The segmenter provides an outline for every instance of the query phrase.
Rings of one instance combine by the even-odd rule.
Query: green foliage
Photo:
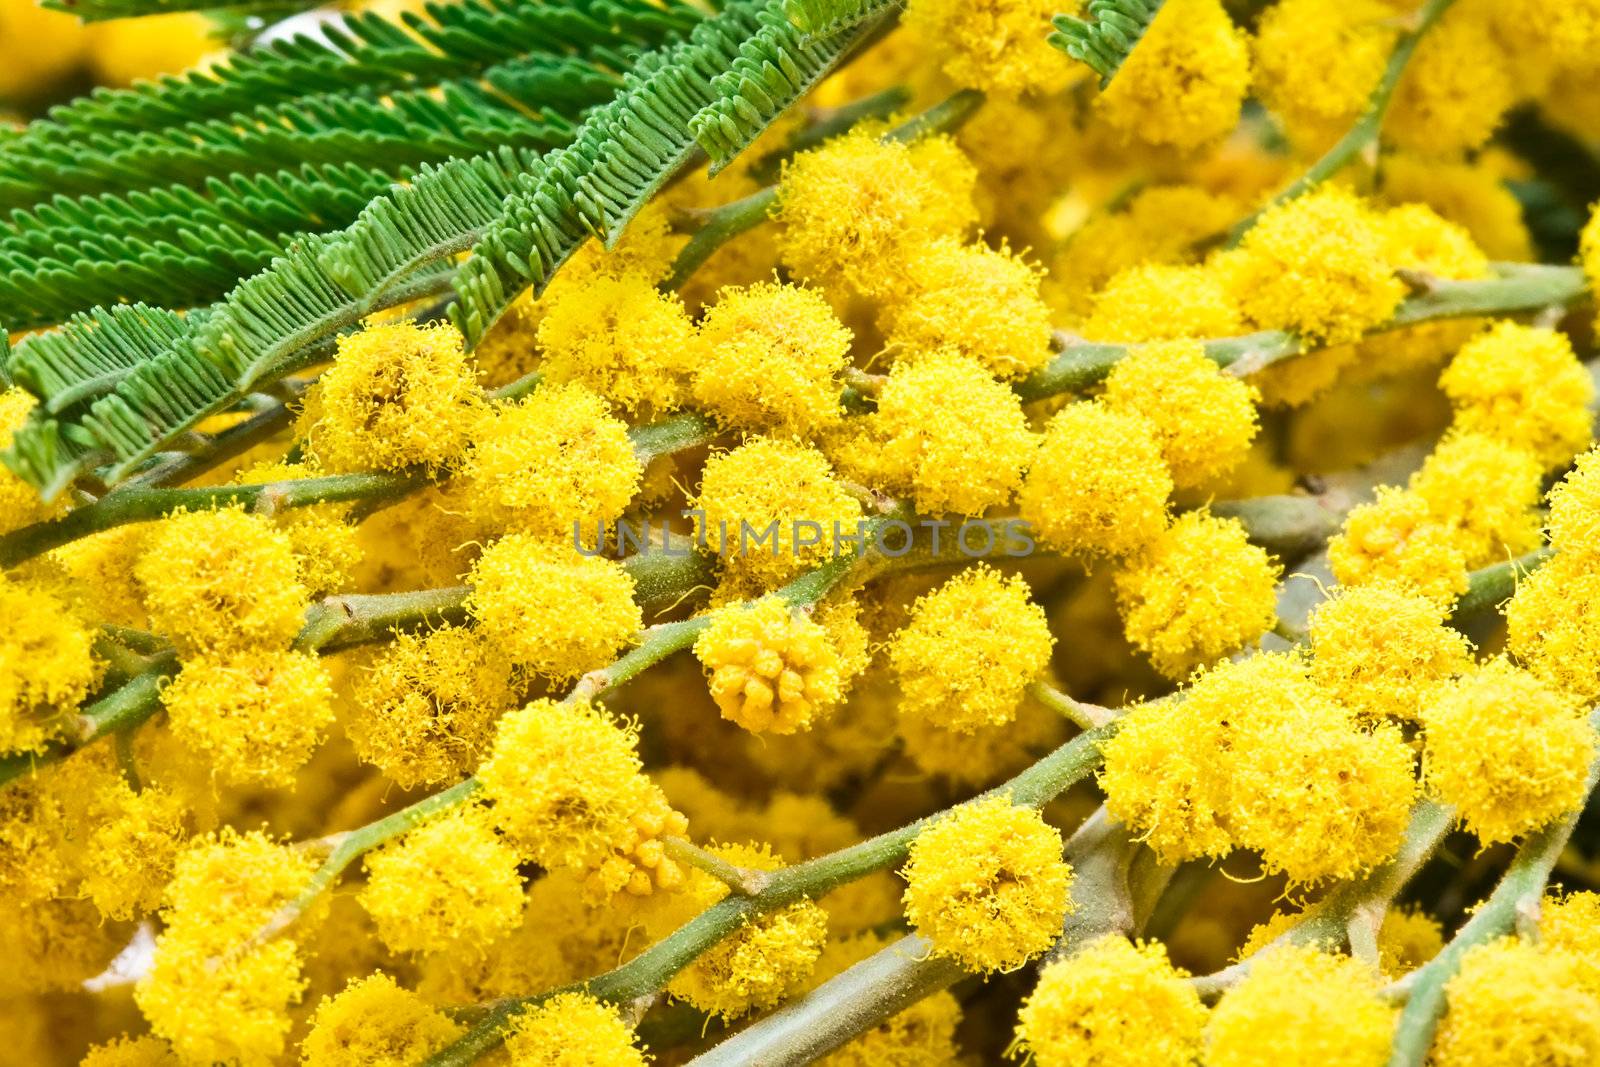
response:
[[[89,22],[187,11],[208,10],[219,6],[208,0],[41,0],[41,6],[75,15]],[[227,8],[230,15],[254,15],[272,18],[281,18],[316,6],[316,0],[246,0],[246,2],[232,5]]]
[[[1101,77],[1103,85],[1109,82],[1134,48],[1162,6],[1163,0],[1090,0],[1085,11],[1087,20],[1060,14],[1053,20],[1056,30],[1048,39],[1057,48],[1094,69]]]

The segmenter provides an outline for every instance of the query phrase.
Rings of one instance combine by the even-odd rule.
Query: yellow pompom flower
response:
[[[1493,5],[1486,3],[1461,3],[1448,9],[1421,39],[1398,84],[1384,127],[1384,134],[1402,149],[1452,158],[1485,143],[1523,92],[1518,73],[1493,24]]]
[[[1093,311],[1079,329],[1084,337],[1098,341],[1132,343],[1240,335],[1245,332],[1241,314],[1219,273],[1200,266],[1145,263],[1117,272],[1094,297]]]
[[[1379,1067],[1386,1062],[1397,1010],[1379,997],[1377,973],[1358,960],[1322,952],[1313,947],[1281,946],[1256,956],[1244,980],[1224,994],[1214,1009],[1206,1029],[1204,1059],[1208,1067],[1256,1067],[1264,1063],[1329,1067]]]
[[[1156,428],[1145,418],[1117,411],[1097,401],[1071,404],[1052,417],[1018,498],[1021,517],[1030,523],[1042,541],[1058,550],[1082,556],[1127,556],[1151,544],[1166,527],[1168,500],[1174,484],[1160,452]]]
[[[1107,88],[1095,99],[1096,112],[1123,137],[1147,144],[1190,150],[1218,141],[1235,127],[1250,81],[1248,38],[1232,22],[1220,0],[1167,0]]]
[[[1442,924],[1427,913],[1413,908],[1391,907],[1385,914],[1376,937],[1380,973],[1389,978],[1398,978],[1433,960],[1445,946]]]
[[[1537,511],[1542,483],[1542,466],[1537,456],[1482,433],[1458,432],[1446,436],[1412,477],[1408,488],[1427,502],[1431,515],[1452,528],[1469,567],[1480,567],[1528,552],[1540,545],[1541,525]]]
[[[1488,259],[1464,226],[1441,217],[1433,208],[1424,204],[1408,203],[1387,210],[1381,216],[1385,256],[1392,267],[1424,272],[1440,278],[1460,280],[1482,278],[1488,274]]]
[[[1145,417],[1155,428],[1156,439],[1176,487],[1194,487],[1225,474],[1244,460],[1258,429],[1255,408],[1259,395],[1253,387],[1226,373],[1207,357],[1198,341],[1179,340],[1142,346],[1116,363],[1105,383],[1104,401],[1111,409]]]
[[[1461,959],[1460,969],[1445,986],[1447,1011],[1440,1023],[1429,1062],[1440,1067],[1488,1067],[1504,1063],[1538,1064],[1542,1067],[1580,1067],[1600,1061],[1600,1000],[1584,987],[1578,962],[1564,952],[1548,952],[1508,937],[1469,949]]]
[[[83,860],[82,891],[107,919],[128,920],[153,912],[160,902],[188,830],[188,809],[181,795],[149,784],[136,793],[118,778],[115,787],[95,800],[108,809],[89,833]]]
[[[645,1067],[647,1061],[632,1032],[614,1009],[581,992],[558,994],[516,1015],[504,1041],[511,1067]]]
[[[840,373],[848,362],[853,333],[839,321],[825,298],[817,290],[786,284],[760,283],[743,288],[723,289],[701,321],[693,371],[693,393],[696,401],[720,420],[738,429],[786,434],[808,434],[839,419]]]
[[[288,1009],[300,999],[305,987],[295,942],[279,939],[220,961],[169,931],[158,943],[149,968],[135,987],[134,1000],[155,1033],[169,1040],[183,1063],[225,1063],[239,1067],[276,1067],[281,1061],[292,1024]]]
[[[604,398],[577,384],[545,384],[518,403],[500,406],[479,425],[463,467],[468,503],[475,514],[496,529],[508,529],[554,539],[572,539],[574,529],[609,523],[620,515],[638,490],[642,471],[624,423],[612,415]]]
[[[825,629],[804,611],[797,611],[781,598],[768,595],[751,606],[733,605],[716,613],[713,623],[697,637],[693,651],[708,673],[710,691],[723,717],[753,732],[788,734],[812,728],[814,717],[829,712],[842,698],[845,684],[840,657]]]
[[[1356,340],[1362,333],[1388,319],[1406,293],[1385,257],[1382,223],[1364,203],[1340,187],[1328,186],[1265,210],[1245,236],[1225,275],[1243,313],[1262,329],[1283,328],[1318,343],[1335,344]]]
[[[1391,717],[1412,721],[1425,709],[1424,699],[1436,684],[1468,669],[1471,663],[1470,646],[1462,635],[1445,625],[1445,608],[1421,596],[1378,585],[1345,590],[1316,608],[1310,619],[1311,678],[1361,721],[1375,724]]]
[[[189,939],[217,954],[257,933],[279,907],[301,893],[316,863],[310,853],[279,844],[261,832],[240,833],[226,829],[193,841],[177,856],[173,878],[166,888],[163,918],[170,932]]]
[[[490,648],[478,629],[447,626],[420,636],[408,633],[397,634],[394,643],[381,650],[355,683],[353,706],[343,725],[360,759],[374,765],[404,789],[453,780],[472,768],[492,738],[495,721],[516,702],[509,662]]]
[[[319,596],[347,589],[363,557],[357,526],[348,520],[349,504],[326,503],[279,511],[272,516],[274,524],[288,536],[298,565],[301,582],[311,596]],[[240,473],[234,480],[240,485],[257,485],[319,477],[324,474],[312,460],[296,463],[282,462],[256,465]]]
[[[609,848],[629,837],[633,816],[646,808],[653,786],[643,774],[636,750],[637,732],[632,723],[620,723],[601,709],[587,704],[564,704],[542,698],[502,717],[492,751],[478,771],[498,826],[509,835],[527,857],[544,866],[584,866],[599,862]]]
[[[308,760],[334,720],[332,682],[318,657],[294,651],[255,650],[223,656],[206,655],[188,660],[160,695],[175,738],[206,757],[219,780],[232,784],[287,785]]]
[[[706,461],[694,507],[700,511],[696,527],[703,549],[723,557],[728,573],[764,584],[778,584],[834,555],[836,533],[844,549],[843,538],[856,536],[862,516],[861,504],[836,480],[826,458],[813,447],[796,442],[758,436],[730,451],[713,455]]]
[[[1540,679],[1587,701],[1600,696],[1600,616],[1593,608],[1600,600],[1600,571],[1595,568],[1591,545],[1589,551],[1563,551],[1518,582],[1517,588],[1505,611],[1507,622],[1507,648]]]
[[[1017,378],[1043,365],[1050,358],[1051,315],[1040,294],[1040,274],[1035,266],[1003,246],[999,249],[946,237],[921,248],[907,265],[903,286],[897,286],[880,317],[887,341],[913,353],[946,347],[977,360],[1000,378]]]
[[[881,140],[868,130],[860,130],[834,139],[816,149],[799,154],[785,164],[775,213],[779,222],[778,247],[784,263],[802,278],[872,296],[890,293],[906,267],[930,240],[941,237],[961,238],[978,222],[972,199],[977,173],[959,152],[928,150],[942,139],[932,137],[915,146]]]
[[[558,680],[571,678],[604,665],[643,628],[641,611],[634,599],[635,583],[626,569],[612,560],[578,553],[570,543],[548,543],[523,534],[508,534],[488,546],[469,572],[467,610],[492,650],[544,677]]]
[[[329,470],[397,469],[413,465],[439,466],[454,460],[466,445],[482,406],[475,370],[464,353],[461,335],[449,324],[422,326],[405,322],[370,326],[358,333],[340,337],[333,366],[319,379],[308,413],[316,416],[310,428],[311,452]]]
[[[1596,737],[1584,707],[1569,695],[1551,687],[1502,657],[1434,691],[1424,711],[1424,776],[1429,789],[1445,803],[1455,807],[1462,822],[1486,845],[1514,840],[1576,810],[1585,800],[1587,771],[1595,755]]]
[[[1114,575],[1116,594],[1125,634],[1131,644],[1147,654],[1159,672],[1180,681],[1196,666],[1209,664],[1248,645],[1273,626],[1276,616],[1276,585],[1282,570],[1263,549],[1249,543],[1246,530],[1237,519],[1216,517],[1204,511],[1186,512]]]
[[[1063,919],[1072,906],[1069,890],[1073,871],[1063,858],[1061,834],[1045,823],[1036,810],[1013,805],[1007,794],[963,804],[920,831],[912,844],[904,871],[906,916],[918,933],[930,940],[934,953],[953,957],[967,968],[986,972],[1015,970],[1050,947],[1061,936]]]
[[[1384,195],[1392,202],[1414,202],[1426,204],[1443,217],[1464,227],[1492,260],[1525,261],[1534,258],[1520,203],[1488,162],[1453,162],[1400,153],[1386,155],[1382,176]]]
[[[401,839],[365,857],[368,879],[360,894],[360,902],[376,924],[378,935],[393,951],[417,954],[433,952],[476,952],[516,927],[522,917],[523,895],[516,851],[500,839],[481,808],[469,807],[438,817],[408,831]]]
[[[1128,826],[1168,864],[1204,857],[1219,858],[1229,853],[1234,845],[1222,807],[1226,800],[1211,751],[1217,739],[1210,707],[1197,712],[1185,705],[1208,695],[1203,679],[1181,702],[1171,701],[1141,704],[1121,718],[1119,731],[1103,746],[1104,764],[1098,778],[1111,816]]]
[[[1005,577],[981,563],[966,570],[916,601],[907,624],[894,638],[889,648],[889,664],[901,687],[901,712],[947,729],[969,734],[985,727],[1005,725],[1014,718],[1028,685],[1047,670],[1053,641],[1044,611],[1029,598],[1029,585],[1019,576]]]
[[[1417,594],[1446,605],[1468,589],[1467,558],[1453,530],[1432,512],[1427,500],[1418,493],[1380,486],[1374,501],[1352,508],[1340,533],[1329,541],[1328,560],[1335,577],[1343,586],[1385,585],[1401,591]]]
[[[93,634],[49,588],[0,577],[0,610],[7,624],[0,642],[0,753],[42,752],[66,723],[66,716],[87,697],[99,679],[103,666],[93,654]]]
[[[1022,474],[1038,446],[1015,393],[994,379],[979,362],[951,350],[942,349],[897,361],[879,393],[873,425],[884,439],[877,458],[893,488],[909,492],[919,513],[953,513],[972,517],[1009,501],[1022,483]]]
[[[1383,72],[1398,30],[1391,5],[1381,0],[1280,0],[1262,13],[1254,40],[1255,87],[1264,104],[1285,122],[1289,137],[1301,148],[1319,152],[1358,120]]]
[[[667,985],[668,993],[709,1014],[731,1020],[752,1011],[769,1008],[803,988],[822,952],[827,935],[827,914],[809,898],[803,899],[750,920],[694,960]],[[687,884],[659,909],[646,915],[646,930],[654,940],[665,936],[729,894],[728,886],[697,869],[691,872]],[[759,871],[776,871],[785,866],[766,845],[720,844],[707,850],[737,867]]]
[[[670,410],[680,404],[695,329],[678,295],[660,292],[649,277],[637,272],[615,276],[601,272],[561,289],[557,298],[550,301],[537,328],[537,342],[544,354],[539,368],[551,383],[577,382],[629,412]]]
[[[1600,894],[1580,890],[1563,896],[1547,896],[1540,904],[1538,929],[1540,949],[1547,953],[1564,955],[1572,961],[1578,981],[1590,995],[1600,997]]]
[[[302,1042],[301,1053],[304,1067],[408,1067],[438,1051],[462,1033],[462,1027],[414,993],[400,987],[390,975],[378,972],[364,978],[353,979],[343,991],[320,1002],[310,1020],[310,1031]]]
[[[1460,431],[1481,433],[1537,455],[1547,470],[1558,468],[1590,444],[1592,416],[1587,408],[1594,398],[1594,384],[1588,372],[1577,359],[1566,335],[1555,330],[1500,321],[1462,347],[1438,380],[1455,409],[1454,426]]]
[[[1136,944],[1119,935],[1107,935],[1042,968],[1036,985],[1019,1012],[1018,1039],[1039,1067],[1187,1067],[1197,1061],[1207,1012],[1183,971],[1172,966],[1159,942]]]
[[[145,1036],[141,1037],[122,1037],[113,1041],[91,1047],[78,1067],[182,1067],[181,1062],[172,1050],[169,1043],[157,1037]]]
[[[1071,77],[1071,61],[1047,42],[1049,22],[1058,9],[1048,0],[910,0],[904,16],[904,26],[938,56],[943,71],[955,84],[1003,97],[1062,88]]]
[[[0,467],[0,532],[7,532],[46,518],[53,509],[40,498],[39,490],[7,468]],[[22,388],[14,386],[0,391],[0,449],[10,449],[15,432],[23,427],[37,404],[36,398]],[[0,26],[4,25],[5,13],[0,10]]]
[[[1528,58],[1555,65],[1590,66],[1600,45],[1600,5],[1593,0],[1568,0],[1560,4],[1543,3],[1538,0],[1505,0],[1495,6],[1500,29],[1533,54]]]
[[[1574,469],[1549,491],[1548,526],[1551,544],[1557,551],[1588,554],[1600,546],[1600,451],[1592,448],[1577,458]]]

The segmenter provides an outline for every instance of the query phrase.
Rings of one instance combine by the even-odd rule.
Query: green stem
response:
[[[293,647],[298,651],[324,654],[342,648],[386,638],[397,630],[432,624],[458,624],[466,620],[465,601],[471,590],[465,586],[382,594],[340,594],[328,597],[311,608]]]
[[[1388,1067],[1420,1067],[1424,1063],[1446,1001],[1446,988],[1468,951],[1512,931],[1521,917],[1536,913],[1551,871],[1583,812],[1581,803],[1575,812],[1525,839],[1496,888],[1438,955],[1408,978],[1409,995],[1394,1035]],[[1584,796],[1592,792],[1600,775],[1600,757],[1591,763]],[[1590,723],[1600,729],[1600,710],[1590,716]]]
[[[1394,93],[1407,66],[1423,35],[1452,4],[1454,0],[1430,0],[1418,14],[1415,26],[1399,38],[1392,52],[1382,77],[1370,96],[1361,119],[1296,181],[1273,198],[1273,205],[1294,199],[1332,176],[1376,141]],[[1260,217],[1260,211],[1239,222],[1229,233],[1229,244],[1236,244]]]

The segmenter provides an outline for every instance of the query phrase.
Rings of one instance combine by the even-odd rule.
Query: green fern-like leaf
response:
[[[215,8],[220,6],[208,0],[41,0],[41,6],[75,15],[86,21],[99,21]],[[247,0],[243,3],[226,5],[230,15],[253,15],[277,19],[317,6],[319,0]]]
[[[1049,36],[1049,41],[1059,49],[1089,66],[1101,76],[1102,85],[1110,82],[1137,44],[1161,8],[1163,0],[1090,0],[1083,19],[1059,14],[1053,21],[1057,31]]]

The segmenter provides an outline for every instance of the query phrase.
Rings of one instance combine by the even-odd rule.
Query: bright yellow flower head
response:
[[[282,938],[219,962],[215,956],[198,951],[188,940],[168,932],[158,943],[150,967],[135,987],[135,1001],[155,1033],[169,1040],[183,1063],[227,1063],[245,1067],[275,1067],[281,1060],[292,1024],[288,1009],[299,1000],[305,987],[296,943]]]
[[[1375,501],[1355,507],[1347,516],[1342,531],[1328,543],[1328,561],[1339,583],[1349,586],[1382,585],[1423,596],[1437,603],[1448,604],[1468,588],[1466,556],[1456,534],[1444,516],[1435,515],[1426,499],[1417,492],[1380,486]]]
[[[482,407],[475,371],[464,352],[462,338],[452,325],[442,324],[422,327],[409,323],[369,326],[360,332],[340,338],[333,367],[319,381],[307,415],[316,415],[310,429],[312,453],[330,470],[395,469],[412,465],[440,466],[454,460],[464,448]]]
[[[363,557],[357,526],[348,520],[349,505],[331,503],[292,508],[273,515],[273,523],[288,536],[298,565],[300,581],[312,596],[319,596],[347,589]],[[304,462],[259,464],[241,472],[235,479],[238,484],[253,485],[320,477],[326,474],[310,459]]]
[[[1073,403],[1053,416],[1019,495],[1019,510],[1043,542],[1059,550],[1082,556],[1128,556],[1150,545],[1167,526],[1168,499],[1174,484],[1161,454],[1155,426],[1140,416],[1119,412],[1099,401]]]
[[[1218,272],[1201,266],[1148,263],[1118,271],[1094,297],[1093,312],[1078,331],[1091,340],[1129,343],[1232,336],[1245,333],[1241,313]]]
[[[907,625],[894,638],[889,649],[889,664],[902,689],[901,713],[965,734],[1011,722],[1028,685],[1047,669],[1053,641],[1044,611],[1030,600],[1028,584],[1019,577],[1006,578],[981,563],[959,574],[916,602]]]
[[[1378,998],[1377,973],[1358,960],[1324,953],[1313,947],[1276,947],[1256,957],[1245,979],[1221,997],[1206,1028],[1204,1062],[1210,1067],[1255,1067],[1263,1062],[1295,1067],[1380,1067],[1386,1061],[1397,1009]]]
[[[53,592],[42,586],[0,578],[0,608],[7,625],[0,642],[0,753],[41,752],[65,724],[64,717],[88,696],[104,668],[93,652],[94,635]]]
[[[1592,448],[1577,458],[1574,469],[1550,490],[1548,497],[1549,508],[1548,523],[1551,545],[1558,550],[1585,554],[1600,545],[1600,451]]]
[[[311,1028],[301,1047],[304,1067],[406,1067],[436,1052],[461,1034],[462,1027],[414,993],[399,986],[391,976],[380,972],[352,981],[343,991],[320,1002],[311,1019]]]
[[[1393,203],[1425,203],[1445,218],[1466,228],[1491,260],[1526,261],[1534,258],[1520,203],[1501,180],[1501,175],[1484,163],[1453,162],[1397,153],[1386,157],[1382,176],[1384,195]]]
[[[42,500],[38,490],[7,468],[0,468],[0,532],[13,530],[47,517],[51,510]],[[19,387],[12,387],[0,391],[0,449],[9,448],[16,431],[24,425],[37,404],[36,397]],[[6,15],[0,10],[0,26]]]
[[[1588,701],[1600,696],[1600,614],[1594,609],[1600,599],[1600,570],[1596,569],[1591,551],[1563,551],[1518,582],[1516,591],[1506,608],[1508,650],[1543,681]]]
[[[1528,452],[1482,433],[1454,432],[1446,436],[1411,479],[1409,489],[1427,502],[1430,514],[1453,529],[1470,567],[1480,567],[1528,552],[1540,544],[1541,526],[1537,511],[1543,475],[1540,459]]]
[[[1501,658],[1433,692],[1424,711],[1424,771],[1429,790],[1457,809],[1461,821],[1486,844],[1515,840],[1577,809],[1584,802],[1586,773],[1595,754],[1596,738],[1584,707],[1569,695],[1548,686],[1532,674]]]
[[[1412,203],[1389,209],[1381,215],[1386,258],[1392,267],[1423,272],[1441,278],[1459,280],[1481,278],[1488,274],[1488,259],[1463,226],[1444,218],[1428,205]]]
[[[83,862],[82,891],[108,919],[131,919],[155,911],[171,878],[178,852],[187,838],[190,820],[182,796],[151,784],[136,793],[119,778],[97,801],[109,809],[90,833]]]
[[[1461,634],[1445,626],[1444,608],[1422,596],[1380,585],[1346,589],[1314,610],[1310,625],[1312,679],[1363,722],[1376,723],[1388,718],[1414,720],[1425,708],[1425,698],[1436,684],[1469,668],[1471,647]]]
[[[1578,962],[1564,952],[1549,952],[1509,937],[1471,948],[1461,959],[1460,969],[1445,986],[1447,1010],[1435,1038],[1430,1062],[1442,1067],[1481,1067],[1510,1062],[1569,1067],[1600,1061],[1600,1000],[1584,987]]]
[[[825,629],[805,613],[796,611],[780,597],[768,596],[749,607],[735,605],[719,610],[712,624],[697,639],[693,650],[708,672],[710,691],[724,717],[754,732],[790,733],[811,728],[814,717],[830,712],[842,697],[844,686],[840,658]]]
[[[1177,487],[1194,487],[1225,474],[1243,460],[1258,430],[1255,405],[1260,397],[1254,388],[1236,377],[1228,375],[1209,359],[1198,341],[1176,340],[1140,347],[1115,365],[1105,383],[1104,401],[1111,409],[1145,417],[1156,429],[1157,441]]]
[[[701,322],[693,372],[694,400],[724,422],[738,429],[785,434],[810,433],[839,419],[840,374],[848,362],[852,336],[817,290],[786,284],[760,283],[741,289],[723,289]]]
[[[1048,43],[1050,19],[1060,7],[1049,0],[910,0],[904,16],[904,25],[941,59],[943,72],[956,84],[1001,96],[1060,89],[1071,79],[1072,61]]]
[[[1386,258],[1381,221],[1366,205],[1341,187],[1327,186],[1266,210],[1246,235],[1227,273],[1229,284],[1245,315],[1262,329],[1288,329],[1312,341],[1333,344],[1356,340],[1362,333],[1388,319],[1406,292]]]
[[[1041,969],[1039,981],[1019,1012],[1018,1038],[1040,1067],[1187,1067],[1198,1058],[1207,1011],[1182,970],[1173,967],[1159,942],[1135,944],[1116,934],[1102,937]]]
[[[588,531],[582,543],[593,545],[595,523],[608,524],[622,513],[638,489],[642,472],[624,423],[612,415],[604,398],[577,384],[546,384],[518,403],[501,406],[479,425],[463,468],[471,510],[494,528],[513,530],[570,542],[575,524]]]
[[[506,1039],[506,1048],[512,1067],[645,1067],[646,1061],[634,1035],[614,1009],[583,993],[562,993],[518,1014]]]
[[[953,350],[942,349],[897,360],[879,394],[874,426],[883,439],[874,456],[891,488],[910,494],[919,513],[975,516],[1009,501],[1022,483],[1022,474],[1038,447],[1016,394],[992,377],[982,364]]]
[[[1397,30],[1391,6],[1383,0],[1280,0],[1263,12],[1254,38],[1255,88],[1265,104],[1284,121],[1289,135],[1298,147],[1319,152],[1358,120],[1385,67]]]
[[[904,871],[906,916],[918,933],[932,941],[934,953],[952,956],[969,968],[986,972],[1015,970],[1048,948],[1061,934],[1064,917],[1073,907],[1069,892],[1073,872],[1062,856],[1062,838],[1034,809],[1014,806],[1005,794],[964,804],[920,831],[912,845]]]
[[[1115,574],[1117,600],[1128,642],[1148,655],[1158,670],[1171,679],[1181,680],[1196,666],[1209,664],[1256,641],[1276,620],[1276,585],[1281,569],[1262,548],[1249,543],[1244,527],[1236,518],[1219,519],[1204,511],[1186,512]]]
[[[79,1067],[181,1067],[181,1062],[173,1052],[168,1042],[152,1036],[126,1037],[92,1047],[81,1062]]]
[[[1575,967],[1577,979],[1591,996],[1600,997],[1600,894],[1588,891],[1580,891],[1561,896],[1547,895],[1540,905],[1538,929],[1540,949],[1551,954],[1559,953],[1568,957]]]
[[[577,382],[628,411],[664,411],[677,407],[683,399],[694,328],[679,297],[661,292],[643,273],[616,275],[597,273],[575,285],[563,288],[544,313],[537,330],[537,342],[543,353],[540,369],[550,383]]]
[[[1146,144],[1191,150],[1219,140],[1235,127],[1250,81],[1248,37],[1233,24],[1220,0],[1168,0],[1106,89],[1095,100],[1097,112],[1122,136]]]
[[[542,676],[561,681],[603,666],[643,628],[641,611],[634,599],[634,580],[619,562],[579,553],[570,542],[544,542],[523,534],[508,534],[487,547],[467,577],[472,590],[466,607],[492,651]]]
[[[1590,444],[1592,417],[1588,409],[1594,395],[1594,384],[1588,372],[1577,359],[1565,334],[1549,329],[1500,321],[1462,347],[1438,380],[1455,409],[1455,427],[1461,431],[1482,433],[1537,455],[1547,470],[1559,467]]]
[[[1492,3],[1455,3],[1423,36],[1400,81],[1384,125],[1384,135],[1406,150],[1450,158],[1483,145],[1522,93],[1519,73],[1505,49],[1493,24]]]

